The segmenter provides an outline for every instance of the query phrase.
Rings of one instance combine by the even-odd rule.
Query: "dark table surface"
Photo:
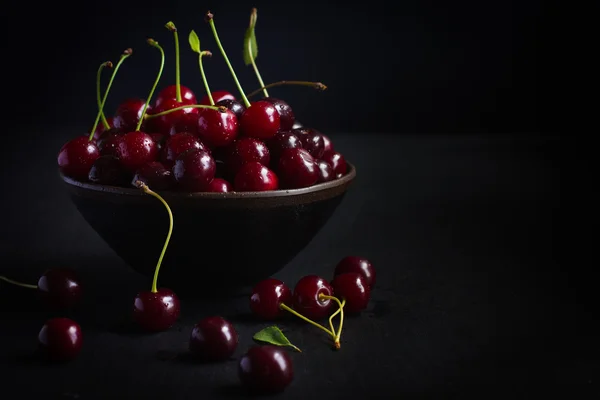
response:
[[[395,398],[429,397],[446,393],[479,393],[483,399],[501,394],[520,399],[561,387],[588,393],[598,387],[598,358],[594,320],[598,313],[589,307],[585,276],[562,268],[558,224],[560,216],[559,156],[562,144],[558,138],[529,135],[331,135],[335,144],[357,168],[358,178],[329,222],[302,253],[275,276],[291,283],[308,272],[330,277],[336,261],[352,253],[370,258],[377,270],[378,281],[368,310],[346,321],[341,351],[332,351],[320,331],[293,320],[279,324],[303,353],[292,353],[296,379],[280,397],[289,399],[390,397]],[[39,329],[51,313],[41,310],[32,293],[0,282],[2,399],[14,399],[44,394],[48,398],[110,399],[121,398],[209,399],[243,396],[238,385],[237,360],[252,343],[251,335],[265,325],[249,319],[246,296],[208,303],[184,300],[181,319],[171,331],[152,335],[133,334],[119,328],[136,292],[147,287],[150,280],[131,271],[81,218],[60,184],[55,165],[57,148],[72,135],[67,130],[19,144],[3,157],[4,189],[0,248],[1,274],[33,283],[46,268],[60,266],[76,268],[87,286],[83,308],[72,315],[83,327],[85,344],[79,357],[67,365],[47,366],[32,357]],[[240,344],[232,360],[212,366],[182,362],[175,355],[184,351],[194,322],[213,313],[230,318],[240,333]]]

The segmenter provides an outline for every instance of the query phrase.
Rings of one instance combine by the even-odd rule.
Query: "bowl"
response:
[[[344,176],[333,181],[317,184],[307,188],[258,192],[210,193],[159,192],[172,209],[174,223],[173,232],[160,269],[159,286],[171,288],[179,294],[198,296],[217,293],[228,293],[253,284],[279,271],[304,249],[329,219],[344,197],[356,174],[355,167],[348,162],[348,171]],[[61,175],[73,203],[86,221],[125,263],[141,274],[152,277],[168,231],[169,223],[167,211],[160,201],[136,188],[123,188],[76,181]]]

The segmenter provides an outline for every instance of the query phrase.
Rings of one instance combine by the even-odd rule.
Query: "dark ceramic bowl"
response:
[[[209,293],[251,285],[279,271],[299,253],[325,224],[341,201],[356,174],[354,166],[348,163],[348,172],[342,178],[307,188],[266,192],[202,193],[159,192],[171,207],[174,220],[173,233],[160,270],[159,286],[199,296]],[[163,205],[155,198],[135,188],[123,188],[80,182],[61,176],[76,207],[87,222],[124,261],[137,271],[151,278],[168,232],[168,214]]]

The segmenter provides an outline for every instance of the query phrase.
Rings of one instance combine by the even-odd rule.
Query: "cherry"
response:
[[[302,148],[302,144],[296,135],[295,135],[290,131],[279,131],[274,137],[270,139],[266,142],[271,156],[271,164],[275,166],[279,159],[281,154],[285,149],[298,148]]]
[[[113,122],[114,126],[124,132],[128,132],[133,131],[142,119],[142,115],[146,106],[147,106],[146,113],[152,113],[152,107],[148,106],[145,100],[137,98],[132,98],[126,100],[118,106],[118,107],[113,118]]]
[[[328,152],[323,155],[321,159],[331,165],[335,176],[338,178],[342,177],[347,171],[347,165],[345,159],[341,153],[334,151]]]
[[[325,147],[324,144],[323,135],[315,129],[309,128],[301,128],[292,131],[300,140],[302,143],[302,147],[308,151],[315,159],[319,159],[323,156]]]
[[[321,135],[323,139],[323,154],[334,151],[334,147],[332,142],[329,137],[325,135]]]
[[[56,361],[63,362],[72,360],[78,355],[82,347],[83,337],[80,326],[73,320],[66,318],[53,318],[46,321],[38,335],[39,350],[41,355],[52,361]]]
[[[238,135],[239,126],[237,117],[233,111],[227,110],[223,112],[207,108],[199,109],[197,123],[198,124],[197,133],[199,138],[210,147],[216,147],[225,146],[232,143]]]
[[[253,137],[261,139],[268,139],[273,137],[280,130],[280,117],[274,105],[269,102],[262,100],[260,100],[253,103],[244,111],[240,120],[240,127],[244,135],[249,137]]]
[[[198,113],[187,113],[180,116],[173,124],[170,128],[169,133],[172,136],[178,133],[186,132],[197,136],[198,124]]]
[[[216,165],[214,160],[208,152],[200,149],[193,149],[181,154],[176,160],[172,169],[175,180],[181,187],[189,191],[203,191],[213,179],[216,171]]]
[[[316,163],[317,168],[318,176],[317,182],[320,183],[327,182],[335,179],[335,175],[334,175],[332,167],[326,162],[321,160],[317,160]]]
[[[294,114],[290,105],[286,102],[280,99],[271,97],[266,97],[261,100],[266,101],[272,104],[276,109],[279,114],[280,118],[280,130],[288,130],[293,129],[295,118]]]
[[[237,332],[231,323],[223,318],[218,316],[207,317],[198,322],[194,327],[191,334],[189,346],[190,351],[193,355],[206,361],[223,361],[232,356],[236,349],[239,341]]]
[[[246,108],[240,101],[233,99],[224,99],[217,102],[216,103],[217,106],[223,106],[234,113],[238,119],[239,120],[246,109]]]
[[[163,112],[175,109],[175,108],[194,104],[187,100],[180,102],[176,100],[170,99],[162,102],[160,106],[154,108],[153,113],[151,113],[157,117],[151,119],[152,132],[162,133],[167,135],[170,134],[172,128],[179,120],[183,115],[190,114],[197,116],[198,112],[198,108],[187,108],[179,109],[163,115],[157,116],[156,115]]]
[[[166,239],[155,269],[151,290],[139,292],[135,298],[133,309],[133,319],[142,329],[153,332],[162,331],[171,327],[178,320],[180,313],[180,302],[178,298],[172,290],[164,288],[158,288],[157,284],[160,267],[171,237],[173,229],[173,217],[172,212],[167,202],[159,195],[148,187],[145,183],[138,181],[136,186],[147,194],[151,195],[161,202],[165,207],[168,213],[169,219],[169,228]]]
[[[315,275],[308,275],[301,278],[297,283],[294,289],[292,301],[294,310],[310,319],[314,320],[323,319],[329,314],[332,304],[331,299],[321,299],[319,295],[333,296],[333,289],[329,283],[324,279]]]
[[[225,162],[227,170],[234,177],[243,165],[249,162],[258,162],[268,167],[270,160],[270,153],[268,148],[264,142],[253,138],[242,138],[237,140],[225,150]]]
[[[63,145],[58,154],[58,163],[59,169],[63,175],[78,180],[86,180],[90,169],[94,162],[100,155],[98,147],[86,137],[81,136],[73,139]]]
[[[295,120],[293,125],[292,128],[293,129],[303,128],[304,126],[300,121],[296,120]]]
[[[118,143],[117,152],[122,165],[128,171],[134,172],[145,164],[156,160],[158,152],[158,147],[149,134],[139,131],[133,131],[124,135]]]
[[[106,119],[106,120],[109,125],[108,129],[104,124],[100,124],[95,128],[93,139],[97,141],[104,136],[105,133],[115,129],[113,120],[113,116]]]
[[[164,147],[167,137],[166,135],[159,133],[150,133],[150,135],[152,139],[155,143],[157,147],[158,152],[160,153]]]
[[[281,304],[291,304],[292,293],[288,286],[283,282],[274,278],[269,278],[260,282],[253,288],[250,300],[250,308],[253,314],[263,319],[270,320],[280,317],[283,313],[283,309],[281,308]]]
[[[155,108],[159,107],[166,101],[174,100],[177,101],[177,85],[171,85],[164,88],[157,94],[155,102]],[[186,86],[180,85],[182,102],[183,101],[189,104],[196,104],[197,102],[196,96],[192,90]]]
[[[89,172],[88,178],[91,182],[103,185],[120,186],[125,183],[126,174],[118,158],[111,155],[104,155],[96,159]]]
[[[163,151],[161,153],[161,162],[168,168],[172,168],[177,158],[183,153],[189,150],[198,149],[208,152],[208,148],[196,137],[192,134],[185,132],[181,132],[170,137],[166,140]]]
[[[362,274],[364,277],[368,286],[372,288],[375,284],[376,280],[376,273],[374,268],[371,262],[367,259],[362,257],[356,256],[345,256],[336,266],[334,272],[334,277],[341,274],[346,273],[354,272]]]
[[[227,91],[213,91],[215,92],[211,92],[212,97],[215,104],[221,102],[219,101],[228,100],[235,100],[235,96],[229,92]],[[198,104],[205,105],[211,105],[211,103],[208,95],[204,95]]]
[[[345,306],[345,311],[352,313],[357,313],[365,309],[368,305],[370,298],[370,288],[365,277],[361,273],[353,272],[349,272],[336,275],[332,282],[332,285],[335,296],[346,301]]]
[[[101,156],[112,156],[119,157],[119,151],[118,153],[119,143],[122,141],[123,135],[120,131],[115,129],[114,131],[108,131],[97,141],[97,145]]]
[[[241,167],[237,173],[234,180],[234,187],[236,191],[264,191],[277,190],[279,185],[277,175],[272,171],[262,164],[258,162],[248,162]]]
[[[171,187],[173,183],[171,171],[165,168],[165,166],[159,162],[151,161],[138,168],[133,178],[132,183],[136,187],[138,180],[157,190],[167,190]]]
[[[295,148],[283,150],[279,159],[276,170],[281,181],[283,187],[292,189],[312,186],[317,182],[319,175],[318,169],[314,159],[305,149]]]
[[[214,178],[208,185],[206,189],[207,192],[223,193],[227,193],[232,191],[233,189],[232,185],[227,181],[221,178]]]
[[[79,303],[82,296],[82,288],[78,278],[74,271],[66,268],[55,268],[47,271],[40,277],[37,284],[38,292],[41,296],[43,302],[53,308],[62,309],[70,308]]]
[[[252,392],[267,393],[275,393],[283,391],[292,381],[294,374],[292,360],[288,353],[284,349],[272,345],[252,346],[240,360],[239,365],[238,372],[242,385]]]

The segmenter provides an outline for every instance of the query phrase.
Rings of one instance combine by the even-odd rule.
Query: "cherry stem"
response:
[[[340,321],[337,332],[334,337],[334,344],[336,349],[340,349],[340,340],[344,319],[344,314],[343,309],[344,305],[337,297],[331,296],[326,295],[322,293],[319,294],[319,299],[335,301],[339,307]],[[333,332],[333,326],[332,329]]]
[[[207,108],[215,110],[221,112],[226,112],[227,108],[225,106],[203,105],[199,105],[195,104],[193,105],[189,105],[179,106],[159,113],[148,115],[145,116],[145,119],[150,119],[158,117],[169,114],[173,112],[185,109],[194,108]]]
[[[173,22],[170,21],[165,25],[167,29],[173,32],[175,44],[175,48],[176,70],[176,98],[177,102],[181,103],[182,101],[181,89],[180,78],[180,57],[179,42],[177,29]]]
[[[165,242],[156,266],[152,284],[151,292],[154,293],[158,292],[157,286],[158,276],[160,268],[172,234],[174,222],[172,212],[168,204],[160,195],[153,191],[144,183],[140,181],[136,181],[136,186],[141,189],[147,194],[151,195],[163,203],[168,213],[169,217],[169,228]]]
[[[285,310],[316,327],[328,333],[331,337],[335,337],[335,333],[333,330],[331,331],[325,327],[316,322],[315,322],[299,313],[286,305],[282,302],[279,307],[284,310]]]
[[[252,55],[252,42],[250,39],[248,42],[248,49],[252,66],[257,77],[258,81],[261,86],[264,96],[265,97],[269,97],[268,93],[257,66],[253,56]],[[257,19],[257,9],[253,8],[251,11],[250,22],[250,27],[255,26]]]
[[[202,57],[205,56],[212,56],[212,53],[209,51],[201,51],[199,54],[199,66],[201,75],[206,92],[210,102],[210,105],[214,106],[215,104],[213,97],[208,84],[207,78],[206,78],[203,66]]]
[[[289,85],[308,86],[321,91],[326,90],[327,86],[320,82],[298,81],[287,81],[283,81],[275,82],[259,88],[247,95],[248,98],[254,96],[259,93],[265,89],[285,85]]]
[[[136,127],[136,131],[139,131],[144,120],[145,120],[147,109],[150,103],[152,97],[157,86],[159,82],[164,68],[165,60],[165,55],[164,51],[158,42],[150,38],[146,40],[148,44],[156,48],[160,51],[161,55],[161,59],[160,68],[157,76],[143,108],[142,114],[138,123]]]
[[[0,276],[0,280],[2,280],[14,285],[26,288],[33,289],[37,289],[38,287],[37,285],[33,285],[19,282],[8,278],[3,276]]]
[[[249,108],[251,105],[242,88],[230,62],[222,45],[218,36],[214,22],[213,14],[209,11],[206,15],[214,37],[218,47],[225,60],[234,80],[239,91],[243,101],[246,108]]]
[[[128,48],[122,54],[119,61],[116,65],[108,84],[101,103],[99,109],[96,119],[93,126],[89,137],[89,141],[93,141],[94,133],[96,129],[103,111],[104,106],[109,92],[112,85],[114,79],[120,67],[126,58],[128,58],[132,53],[132,49]]]
[[[98,110],[102,110],[101,103],[102,105],[101,94],[101,72],[105,67],[109,68],[113,68],[113,64],[110,60],[100,64],[97,72],[96,83],[96,90]],[[103,125],[107,130],[111,128],[107,120],[103,111],[101,111],[101,118]]]
[[[333,320],[335,317],[335,316],[339,314],[344,306],[345,306],[346,301],[347,300],[343,299],[341,304],[341,308],[338,308],[329,318],[329,324],[332,332],[335,332],[335,330],[333,326]]]

